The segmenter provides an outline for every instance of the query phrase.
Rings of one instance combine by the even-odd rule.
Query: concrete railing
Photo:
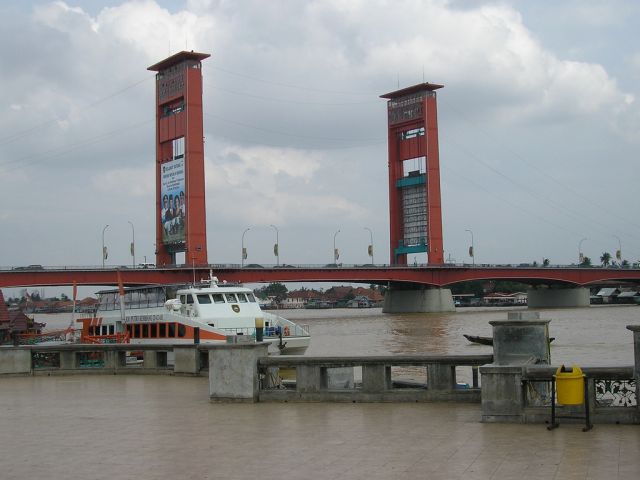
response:
[[[556,372],[559,366],[537,365],[492,366],[482,366],[482,380],[488,384],[483,392],[482,405],[482,419],[486,422],[527,423],[548,423],[551,417],[552,383]],[[621,367],[581,367],[586,379],[588,408],[592,423],[611,423],[634,424],[640,423],[640,411],[638,407],[633,365]],[[555,405],[559,416],[574,416],[585,415],[585,405],[571,406]]]
[[[50,375],[83,373],[106,374],[181,374],[206,376],[208,349],[193,345],[145,345],[123,344],[62,344],[60,345],[40,345],[0,348],[0,375]]]
[[[480,402],[480,389],[478,384],[477,367],[492,362],[493,355],[416,355],[409,356],[327,357],[286,356],[264,357],[258,360],[261,378],[259,396],[259,401],[402,402],[452,401],[471,402]],[[468,367],[471,384],[458,384],[457,371],[461,367]]]

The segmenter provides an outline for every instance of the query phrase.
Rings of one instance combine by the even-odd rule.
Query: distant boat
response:
[[[463,335],[469,342],[485,345],[493,346],[493,337],[478,336],[463,334]],[[555,337],[550,337],[549,342],[555,341]]]

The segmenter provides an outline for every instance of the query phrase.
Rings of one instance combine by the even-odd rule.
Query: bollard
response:
[[[264,326],[264,321],[263,317],[256,317],[255,320],[255,330],[256,332],[255,336],[256,342],[262,342],[263,340]]]

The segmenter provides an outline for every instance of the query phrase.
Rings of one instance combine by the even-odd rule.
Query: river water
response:
[[[379,309],[284,310],[277,313],[297,323],[309,325],[312,338],[307,354],[316,356],[414,354],[479,354],[492,352],[492,347],[472,344],[464,338],[463,334],[491,336],[492,330],[489,321],[507,319],[507,311],[520,310],[524,308],[459,308],[456,312],[437,314],[385,314]],[[553,364],[568,364],[576,363],[582,366],[611,366],[634,365],[632,332],[626,329],[626,325],[640,325],[640,307],[619,305],[569,309],[545,309],[540,311],[541,318],[551,320],[549,327],[550,335],[556,339],[551,345],[551,360]],[[69,326],[70,314],[36,315],[36,320],[47,323],[46,331]]]

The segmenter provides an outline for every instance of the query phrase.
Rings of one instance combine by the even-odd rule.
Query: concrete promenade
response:
[[[7,480],[32,478],[49,479],[263,479],[397,479],[631,479],[640,479],[640,427],[636,425],[596,425],[592,432],[582,433],[580,424],[564,424],[551,433],[542,425],[480,424],[480,404],[339,404],[323,403],[215,404],[209,403],[207,378],[156,376],[75,375],[50,377],[7,377],[0,379],[0,478]]]

